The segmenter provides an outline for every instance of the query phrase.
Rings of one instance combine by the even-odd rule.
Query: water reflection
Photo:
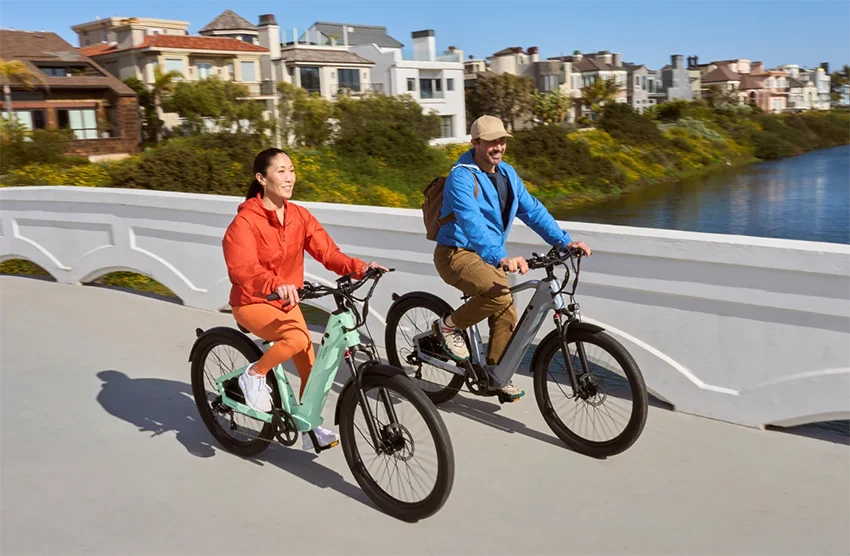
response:
[[[613,200],[556,214],[559,219],[633,226],[841,243],[850,244],[850,145],[812,152],[795,158],[759,164],[748,168],[723,172],[704,179],[689,181],[674,185],[648,187]]]

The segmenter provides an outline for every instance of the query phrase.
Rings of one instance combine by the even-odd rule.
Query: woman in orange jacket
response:
[[[276,365],[292,359],[300,376],[302,395],[315,358],[310,335],[300,308],[297,290],[304,284],[304,255],[305,251],[329,270],[341,275],[352,273],[363,274],[370,266],[381,267],[373,262],[368,265],[363,261],[343,254],[315,217],[306,209],[289,202],[296,179],[293,163],[288,155],[280,149],[271,148],[258,153],[253,164],[254,177],[246,196],[223,238],[224,255],[232,288],[229,302],[236,322],[257,336],[275,343],[258,361],[250,365],[237,380],[249,407],[259,411],[271,412],[271,398],[265,375]],[[327,446],[336,440],[336,433],[318,426],[314,431],[321,446]],[[303,441],[305,451],[313,448],[309,435],[304,434]],[[270,303],[265,297],[276,292],[281,299]]]

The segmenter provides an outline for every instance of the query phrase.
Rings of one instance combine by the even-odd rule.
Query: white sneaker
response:
[[[321,447],[326,448],[339,440],[337,434],[332,431],[319,426],[313,430]],[[302,433],[302,447],[306,452],[314,449],[313,443],[309,433]]]
[[[270,412],[272,408],[271,389],[267,383],[265,376],[257,374],[252,375],[248,372],[254,369],[256,363],[253,363],[246,368],[244,373],[239,376],[238,383],[246,401],[246,405],[252,409],[263,412]]]

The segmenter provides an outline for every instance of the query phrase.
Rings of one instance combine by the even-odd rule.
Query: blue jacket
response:
[[[440,227],[436,240],[438,244],[472,250],[493,266],[498,266],[499,261],[507,256],[506,243],[514,218],[517,217],[542,237],[549,245],[566,244],[571,241],[570,235],[559,227],[544,205],[529,193],[513,167],[502,161],[496,169],[506,177],[513,194],[507,224],[503,227],[501,210],[496,187],[474,161],[472,148],[460,157],[448,176],[444,188],[440,217],[444,218],[453,212],[456,218]],[[479,186],[478,198],[474,197],[475,183],[473,172],[477,178]]]

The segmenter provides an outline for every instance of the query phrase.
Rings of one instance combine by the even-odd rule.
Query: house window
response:
[[[454,79],[452,78],[447,78],[446,81],[446,90],[449,91],[454,91]]]
[[[640,76],[636,75],[635,78],[634,86],[639,90],[640,88]]]
[[[544,92],[553,90],[558,89],[560,81],[558,75],[543,75],[543,82],[542,84]]]
[[[442,85],[441,79],[437,78],[420,78],[420,98],[425,99],[443,98]]]
[[[319,69],[318,67],[301,67],[300,70],[301,87],[310,92],[320,92],[321,88],[320,86]]]
[[[184,63],[183,59],[165,59],[165,72],[177,71],[185,76],[185,72]]]
[[[415,91],[415,79],[413,78],[407,78],[407,90],[410,91]]]
[[[108,42],[108,32],[106,29],[102,29],[101,32],[101,42],[106,43],[104,42]]]
[[[97,129],[96,113],[94,109],[60,109],[56,111],[59,129],[72,129],[76,139],[94,139],[98,138]]]
[[[48,76],[53,77],[66,77],[67,75],[66,68],[62,67],[41,67],[39,69]]]
[[[642,88],[645,90],[647,90],[647,78],[646,76],[642,76],[641,81]]]
[[[233,62],[229,62],[226,66],[226,70],[227,78],[230,80],[234,80],[234,64]]]
[[[41,129],[45,129],[45,115],[44,110],[15,110],[14,113],[17,123],[22,125],[30,130]],[[4,111],[2,114],[2,119],[9,120],[8,112]]]
[[[241,40],[247,43],[254,44],[254,37],[251,35],[246,34],[241,36]]]
[[[445,138],[454,137],[453,123],[454,117],[450,115],[448,116],[441,116],[441,137]]]
[[[361,91],[360,80],[360,71],[356,69],[338,69],[339,85],[339,89],[347,89],[351,91],[357,92]]]
[[[256,63],[253,61],[241,61],[240,64],[242,75],[242,82],[253,82],[257,81],[256,68]]]
[[[213,67],[211,63],[199,63],[196,65],[197,69],[198,80],[207,79],[212,76],[212,67]]]

